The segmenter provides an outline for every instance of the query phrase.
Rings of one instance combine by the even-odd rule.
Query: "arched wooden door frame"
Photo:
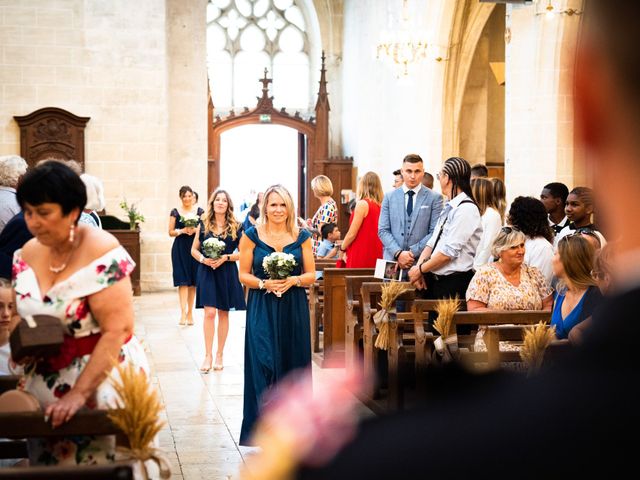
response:
[[[306,185],[300,185],[299,192],[304,192],[304,197],[298,196],[299,205],[305,208],[298,214],[306,218],[314,205],[314,197],[310,195],[306,186],[307,180],[319,174],[324,173],[322,162],[327,160],[328,148],[328,116],[329,106],[327,97],[324,62],[325,57],[323,52],[320,87],[316,109],[316,116],[308,120],[304,120],[296,111],[294,115],[288,114],[284,108],[278,110],[273,107],[273,97],[269,96],[268,85],[272,80],[268,78],[266,68],[262,82],[262,95],[258,100],[257,105],[252,111],[245,107],[245,111],[239,114],[232,112],[224,119],[214,115],[214,108],[210,95],[209,100],[209,119],[208,194],[214,191],[220,181],[220,164],[221,134],[234,128],[247,125],[280,125],[295,129],[300,134],[304,135],[306,140],[306,165],[298,165],[298,172],[302,171],[302,167],[306,167],[306,179],[300,179]]]

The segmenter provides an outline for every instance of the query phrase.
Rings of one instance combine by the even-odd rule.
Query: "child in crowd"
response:
[[[339,242],[341,238],[341,233],[336,224],[334,223],[327,223],[322,226],[321,233],[322,240],[319,245],[315,256],[319,259],[337,259],[339,251]]]
[[[16,373],[12,372],[9,366],[10,355],[9,336],[12,327],[19,319],[15,308],[14,295],[12,287],[10,282],[4,278],[0,278],[0,375],[11,375]]]

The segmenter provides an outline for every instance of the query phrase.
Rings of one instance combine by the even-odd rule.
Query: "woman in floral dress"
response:
[[[317,248],[321,241],[321,229],[323,225],[330,223],[338,224],[338,211],[336,203],[332,198],[333,188],[331,180],[323,174],[312,178],[311,185],[314,196],[322,203],[309,223],[313,233],[313,254],[316,255]]]
[[[115,361],[133,363],[148,373],[148,364],[142,348],[133,334],[133,311],[130,275],[135,265],[127,253],[109,233],[77,223],[86,201],[85,187],[79,177],[67,167],[57,162],[48,162],[26,173],[17,193],[17,199],[24,212],[27,226],[34,237],[15,253],[12,274],[18,312],[21,316],[43,314],[57,316],[65,330],[64,343],[58,356],[27,360],[25,366],[26,377],[19,387],[35,396],[43,408],[45,417],[54,428],[70,420],[81,407],[104,409],[114,405],[115,393],[107,377]],[[76,437],[30,440],[29,457],[32,465],[47,464],[67,465],[105,463],[115,460],[115,440],[113,436],[97,437]]]

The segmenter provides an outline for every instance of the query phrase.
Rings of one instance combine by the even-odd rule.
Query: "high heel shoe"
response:
[[[224,366],[223,365],[222,355],[220,354],[216,354],[216,361],[214,365],[213,366],[213,370],[215,371],[219,371],[223,370]]]
[[[200,372],[204,374],[206,374],[210,372],[212,368],[212,363],[213,359],[211,357],[207,356],[203,362],[202,366],[200,368]],[[209,359],[208,366],[207,365],[207,359]]]

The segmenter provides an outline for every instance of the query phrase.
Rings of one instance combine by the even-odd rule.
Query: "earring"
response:
[[[69,243],[73,243],[74,241],[75,233],[75,229],[73,224],[71,224],[70,228],[69,239]]]

